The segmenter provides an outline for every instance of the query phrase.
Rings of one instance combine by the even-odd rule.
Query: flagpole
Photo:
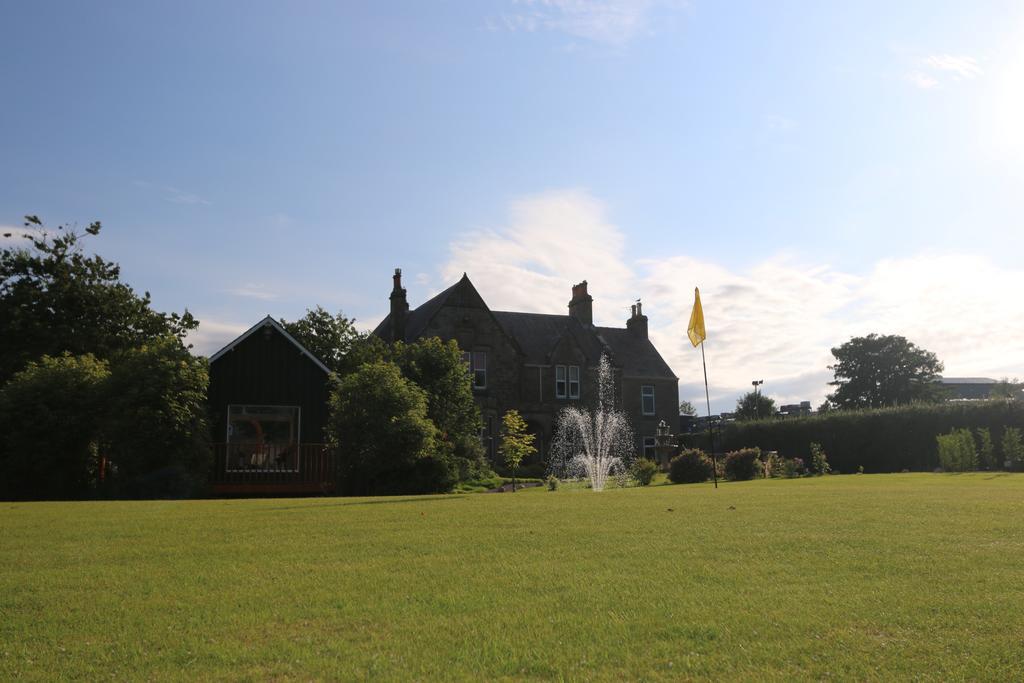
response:
[[[702,360],[704,376],[707,407],[709,435],[709,444],[711,449],[713,464],[713,472],[714,486],[717,490],[717,461],[715,451],[712,420],[711,421],[710,404],[704,346],[704,339],[700,343],[702,355]]]

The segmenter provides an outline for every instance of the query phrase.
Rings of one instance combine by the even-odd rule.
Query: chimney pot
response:
[[[593,324],[593,319],[592,306],[593,298],[588,294],[587,287],[587,280],[581,282],[571,287],[572,298],[568,305],[569,309],[569,315],[575,318],[581,323],[588,326]]]

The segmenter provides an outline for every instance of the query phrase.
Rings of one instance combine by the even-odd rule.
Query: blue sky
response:
[[[493,2],[326,3],[190,2],[7,3],[0,12],[5,37],[0,42],[0,226],[18,226],[23,213],[36,213],[50,223],[104,221],[98,251],[122,263],[124,278],[166,310],[191,309],[203,322],[195,348],[208,353],[266,313],[291,319],[317,303],[373,326],[386,312],[392,267],[403,266],[413,306],[467,272],[492,308],[563,312],[571,284],[588,278],[599,323],[623,324],[630,302],[642,296],[657,344],[680,378],[683,398],[701,397],[699,354],[684,340],[693,286],[701,285],[708,322],[713,409],[728,409],[755,377],[781,402],[824,398],[830,347],[867,332],[902,334],[939,355],[949,375],[1024,376],[1024,41],[1024,8],[1015,2],[666,2],[636,0]]]

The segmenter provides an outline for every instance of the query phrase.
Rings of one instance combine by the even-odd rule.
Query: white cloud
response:
[[[938,71],[949,72],[960,78],[972,79],[983,74],[983,71],[975,58],[967,56],[959,56],[944,54],[930,55],[923,60],[923,65]]]
[[[254,323],[244,324],[218,321],[203,315],[195,314],[200,321],[199,327],[189,333],[186,341],[193,345],[193,352],[199,355],[209,356],[216,352],[250,328]]]
[[[506,225],[465,235],[451,244],[449,260],[441,269],[441,287],[451,284],[466,270],[491,309],[565,313],[572,283],[589,279],[596,324],[623,326],[632,300],[642,296],[653,342],[680,379],[680,397],[703,406],[703,379],[700,352],[689,344],[685,333],[693,301],[693,287],[700,286],[709,335],[706,347],[713,410],[730,409],[754,379],[765,379],[763,390],[780,404],[810,400],[817,406],[828,391],[830,349],[854,336],[873,332],[903,335],[945,361],[947,375],[1021,376],[1024,365],[1024,311],[1017,294],[1024,289],[1024,270],[1000,268],[981,256],[929,253],[898,259],[882,259],[865,275],[845,273],[825,265],[804,263],[792,254],[778,254],[740,272],[721,263],[702,261],[681,253],[629,263],[624,257],[625,234],[609,220],[603,204],[584,190],[547,192],[513,201]],[[412,304],[426,299],[411,293]]]
[[[904,78],[920,89],[933,89],[941,86],[944,82],[953,81],[972,80],[984,74],[983,70],[976,59],[966,55],[932,54],[918,60],[915,68],[907,73]]]
[[[596,43],[617,46],[624,45],[640,35],[652,32],[658,12],[675,12],[687,6],[682,0],[512,0],[516,10],[502,15],[499,23],[488,19],[487,26],[492,31],[500,26],[509,31],[536,32],[543,31],[558,32]]]

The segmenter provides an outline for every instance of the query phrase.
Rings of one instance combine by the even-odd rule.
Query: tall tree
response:
[[[943,392],[938,380],[943,366],[934,353],[920,348],[902,336],[870,334],[864,337],[857,337],[831,350],[837,362],[827,367],[834,372],[834,381],[829,383],[837,389],[828,397],[831,404],[838,408],[872,408],[941,400]]]
[[[751,391],[743,395],[737,402],[735,410],[736,418],[742,420],[758,419],[772,417],[775,413],[775,401],[762,393]]]
[[[334,378],[329,400],[328,442],[337,449],[340,462],[341,489],[350,494],[380,494],[437,492],[449,490],[456,480],[453,468],[436,449],[437,430],[427,416],[427,397],[425,392],[403,376],[397,365],[383,360],[364,364],[348,375]]]
[[[63,225],[50,232],[37,216],[27,216],[24,224],[29,230],[24,245],[0,248],[0,385],[29,363],[45,355],[58,356],[66,352],[76,355],[90,353],[101,359],[110,359],[113,355],[151,340],[171,335],[180,341],[199,324],[189,312],[165,314],[153,311],[148,291],[140,296],[128,285],[120,281],[120,266],[99,256],[84,253],[84,240],[100,234],[100,222],[91,223],[82,234]]]
[[[332,371],[340,375],[353,371],[364,359],[352,350],[364,340],[365,336],[354,327],[355,320],[345,317],[342,312],[333,315],[319,305],[313,309],[308,309],[304,316],[293,322],[281,321],[282,326],[297,340]]]
[[[681,400],[679,406],[679,416],[697,417],[697,411],[693,404],[689,401],[685,400]]]

